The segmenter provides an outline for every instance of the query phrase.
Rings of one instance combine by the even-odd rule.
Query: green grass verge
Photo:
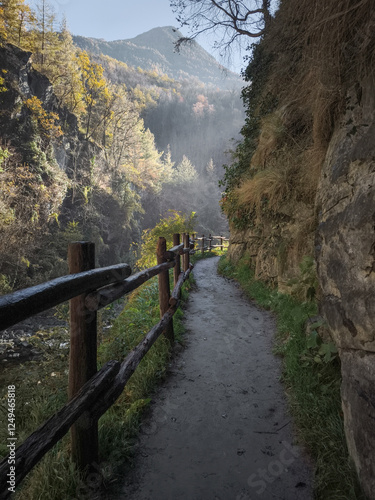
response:
[[[277,331],[275,352],[283,357],[283,378],[290,406],[298,431],[298,436],[307,448],[315,465],[314,498],[318,500],[366,500],[360,488],[354,468],[348,454],[344,432],[340,393],[341,376],[339,359],[329,344],[323,344],[314,331],[309,337],[305,334],[306,321],[317,314],[316,304],[309,302],[299,302],[289,296],[268,288],[264,283],[255,280],[247,258],[242,259],[235,267],[225,256],[220,259],[218,270],[223,275],[237,280],[249,298],[254,299],[259,305],[276,313]]]
[[[132,462],[134,439],[138,431],[142,415],[150,401],[150,396],[154,387],[165,375],[171,354],[169,344],[162,335],[143,359],[126,386],[124,392],[116,402],[102,417],[99,422],[99,439],[100,461],[96,473],[91,474],[88,481],[83,481],[70,460],[70,442],[68,434],[49,452],[25,479],[14,498],[25,500],[64,500],[68,498],[93,499],[101,487],[109,488],[116,481],[124,467]],[[43,354],[43,359],[4,369],[0,375],[0,382],[3,389],[0,419],[0,443],[7,444],[6,405],[6,387],[11,384],[16,386],[16,429],[19,444],[40,425],[67,402],[68,364],[68,348],[61,349],[59,345],[69,342],[68,331],[61,329],[55,329],[49,332],[40,332],[30,340]],[[101,336],[101,342],[98,348],[98,368],[111,359],[123,360],[129,351],[139,343],[147,332],[159,321],[157,276],[141,287],[130,296],[122,313],[115,319],[111,329]],[[176,342],[182,342],[183,327],[182,322],[183,312],[179,307],[174,316],[174,326]],[[186,299],[193,280],[192,276],[185,283],[182,290],[182,302]],[[7,446],[1,446],[0,453],[3,458],[7,453]]]

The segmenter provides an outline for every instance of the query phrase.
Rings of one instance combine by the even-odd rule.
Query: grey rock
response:
[[[316,255],[321,292],[321,314],[325,319],[331,334],[340,351],[342,367],[342,398],[345,430],[349,452],[355,464],[362,486],[370,499],[375,499],[375,400],[374,395],[375,373],[375,178],[375,109],[374,78],[370,77],[352,90],[348,96],[346,113],[332,137],[322,171],[317,199],[317,210],[319,214],[319,224],[316,240]]]
[[[345,425],[345,431],[349,452],[355,464],[363,488],[369,499],[373,499],[375,490],[375,462],[374,458],[375,442],[375,428],[374,424],[375,414],[375,396],[374,392],[375,368],[375,354],[359,351],[342,351],[340,354],[342,366],[342,374],[343,378],[341,391]]]

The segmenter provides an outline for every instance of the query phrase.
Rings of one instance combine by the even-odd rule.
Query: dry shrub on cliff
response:
[[[345,103],[346,89],[358,79],[365,76],[374,67],[375,47],[375,11],[372,0],[355,1],[351,0],[314,0],[303,2],[299,0],[290,0],[282,2],[274,24],[265,41],[267,50],[276,53],[268,85],[269,90],[279,97],[279,103],[286,108],[293,118],[294,130],[298,135],[305,130],[312,134],[315,146],[320,148],[327,145],[333,130],[335,120],[342,110]]]
[[[331,136],[338,119],[345,109],[347,91],[353,83],[371,71],[374,66],[375,48],[375,11],[372,0],[314,0],[302,2],[298,0],[283,0],[275,20],[263,42],[266,51],[274,54],[273,60],[263,95],[277,95],[277,109],[271,114],[262,117],[257,148],[251,160],[250,179],[245,180],[237,192],[240,201],[256,208],[257,212],[265,206],[274,211],[293,198],[313,207],[321,168]]]
[[[282,117],[280,112],[276,112],[268,115],[261,120],[261,131],[259,136],[257,148],[251,160],[251,166],[258,168],[264,168],[268,158],[278,146],[283,135],[284,127]]]
[[[280,151],[278,155],[269,160],[267,168],[256,173],[252,178],[244,180],[241,186],[236,191],[240,202],[255,208],[259,217],[263,209],[276,211],[284,204],[292,199],[295,191],[295,187],[298,180],[299,160],[298,156],[292,151],[285,148]]]

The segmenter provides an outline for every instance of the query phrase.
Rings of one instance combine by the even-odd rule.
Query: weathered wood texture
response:
[[[180,275],[181,269],[181,259],[180,255],[176,253],[175,261],[176,263],[174,267],[173,273],[174,275],[174,285],[175,287],[177,283]],[[174,247],[170,250],[179,249],[176,251],[180,252],[183,248],[183,244],[184,243],[180,244],[180,234],[174,234],[173,237],[173,243]]]
[[[135,274],[122,282],[111,285],[98,290],[87,295],[85,301],[86,307],[91,311],[95,311],[100,309],[120,298],[126,294],[134,290],[144,283],[164,270],[172,268],[175,264],[174,262],[165,262],[164,264],[158,265]]]
[[[68,396],[71,400],[86,382],[97,373],[97,313],[89,311],[85,305],[86,294],[82,294],[71,299],[69,304],[70,312],[70,340]],[[79,419],[71,428],[71,445],[72,459],[77,465],[79,469],[83,470],[92,463],[98,461],[98,429],[97,422],[87,417]],[[76,242],[69,244],[68,257],[69,270],[72,274],[86,271],[95,267],[95,244],[90,242]]]
[[[163,318],[164,314],[168,311],[169,307],[170,292],[169,275],[168,269],[158,274],[159,292],[159,296],[160,318]],[[157,247],[157,264],[159,265],[165,262],[166,244],[166,239],[163,237],[159,237]],[[171,320],[165,329],[164,334],[169,341],[173,344],[174,338],[173,324]]]
[[[120,363],[116,361],[109,361],[91,380],[82,387],[78,394],[59,411],[49,419],[33,433],[16,449],[15,454],[16,485],[18,486],[22,480],[28,473],[39,461],[67,432],[76,419],[92,407],[96,401],[100,401],[101,395],[106,394],[111,386],[120,367]],[[9,498],[7,484],[9,470],[8,457],[5,457],[0,464],[0,491],[4,495],[0,498]]]
[[[122,363],[118,373],[111,387],[94,405],[91,410],[93,415],[98,418],[107,411],[121,394],[127,382],[136,369],[140,362],[158,338],[165,330],[170,323],[177,308],[177,302],[175,302],[165,313],[159,323],[152,328],[144,338],[128,355]],[[184,282],[188,277],[193,267],[191,263],[189,269],[186,273],[181,273],[177,284],[174,288],[171,298],[178,295]]]
[[[121,264],[77,274],[57,278],[48,282],[15,292],[6,296],[0,297],[0,330],[5,329],[23,320],[57,305],[87,291],[91,291],[109,284],[126,279],[131,273],[131,269],[129,265],[125,264]]]
[[[210,233],[208,240],[209,244],[208,242],[208,249],[210,253],[212,249],[212,238]]]
[[[181,292],[181,288],[184,282],[185,282],[194,266],[192,265],[194,264],[189,264],[189,269],[185,272],[181,272],[170,298],[169,303],[171,307],[176,307],[178,304],[180,298]]]
[[[91,411],[94,416],[98,418],[109,409],[121,394],[127,382],[136,369],[140,362],[161,334],[167,329],[169,324],[170,324],[175,311],[171,307],[163,316],[159,323],[153,327],[140,343],[131,351],[121,365],[119,372],[114,381],[111,388],[106,393],[103,397],[94,404]]]
[[[179,234],[175,234],[174,236],[173,234],[173,241],[174,247],[173,247],[167,252],[170,252],[179,255],[182,253],[183,247],[183,243],[179,243],[177,244],[174,242],[180,242],[180,236]]]
[[[189,255],[190,249],[190,244],[189,233],[184,233],[183,238],[184,247],[183,266],[183,271],[186,272],[189,268],[190,259]]]

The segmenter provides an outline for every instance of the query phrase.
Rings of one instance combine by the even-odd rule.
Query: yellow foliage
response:
[[[7,35],[5,21],[4,13],[4,9],[2,8],[0,8],[0,37],[2,40],[3,41],[7,40]]]
[[[111,103],[114,97],[104,76],[104,70],[102,66],[90,60],[89,56],[85,50],[78,53],[77,60],[79,65],[81,77],[81,91],[82,99],[86,112],[85,122],[86,135],[88,138],[103,121],[106,117],[108,119],[111,113]]]
[[[56,138],[60,137],[63,133],[60,125],[56,125],[55,122],[59,120],[59,116],[55,113],[45,111],[40,100],[35,96],[25,101],[25,105],[30,111],[33,118],[37,123],[39,127],[40,132],[44,137],[49,139]]]

